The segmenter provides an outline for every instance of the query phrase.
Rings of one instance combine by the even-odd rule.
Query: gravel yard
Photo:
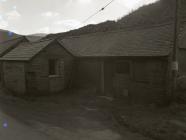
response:
[[[9,96],[1,96],[1,110],[10,116],[19,121],[23,123],[37,131],[49,136],[53,140],[115,140],[152,140],[149,138],[147,138],[136,132],[131,132],[127,129],[125,127],[121,127],[110,112],[110,110],[112,103],[112,98],[97,95],[91,90],[75,90],[71,91],[66,91],[65,93],[58,95],[54,95],[42,97],[32,97],[16,98]]]

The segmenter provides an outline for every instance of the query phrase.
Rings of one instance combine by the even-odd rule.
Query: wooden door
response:
[[[130,86],[131,82],[131,69],[130,62],[128,61],[120,61],[115,63],[115,71],[113,75],[113,85],[114,89],[117,94],[117,96],[128,97],[129,95]]]
[[[35,72],[28,72],[26,75],[26,84],[28,93],[32,93],[37,92],[37,83],[36,76]]]
[[[54,75],[49,76],[49,85],[50,93],[52,93],[59,92],[63,90],[65,86],[65,79],[64,75],[65,77],[64,71],[65,73],[64,66],[64,60],[62,59],[59,60],[58,59],[55,67],[56,74]]]

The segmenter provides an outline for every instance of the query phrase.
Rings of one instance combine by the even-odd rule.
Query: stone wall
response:
[[[15,62],[6,61],[8,62],[4,62],[3,65],[4,82],[5,87],[14,93],[23,94],[24,94],[26,90],[25,79],[25,67],[24,62],[20,62],[14,61]]]

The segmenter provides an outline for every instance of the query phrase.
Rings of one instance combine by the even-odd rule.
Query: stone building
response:
[[[78,87],[89,86],[95,87],[97,91],[104,95],[116,96],[120,96],[134,99],[146,99],[149,101],[158,100],[164,96],[167,92],[168,87],[171,74],[171,62],[173,31],[173,24],[168,24],[170,25],[157,26],[132,30],[123,30],[110,32],[94,33],[85,35],[69,37],[65,38],[59,39],[60,44],[68,51],[69,51],[74,58],[74,64],[75,72],[73,75],[73,84]]]
[[[29,42],[27,38],[25,37],[19,37],[17,38],[16,38],[8,40],[1,42],[0,43],[0,57],[4,56],[6,54],[10,51],[15,48],[20,44],[23,42]],[[3,71],[2,64],[0,61],[0,83],[3,84],[2,81],[3,83],[2,79],[3,75]]]
[[[5,87],[14,93],[19,94],[42,94],[55,93],[61,91],[66,87],[67,87],[70,81],[70,75],[72,62],[72,58],[68,52],[64,50],[58,42],[54,40],[44,40],[30,43],[23,43],[11,51],[1,58],[3,64],[4,78],[4,83]]]

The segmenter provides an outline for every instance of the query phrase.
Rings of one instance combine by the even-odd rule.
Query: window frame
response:
[[[58,59],[50,59],[48,60],[48,74],[49,76],[58,76],[59,74],[58,66],[60,65],[58,64],[59,63],[59,60]],[[54,65],[51,67],[51,64]],[[53,70],[50,69],[52,68]],[[53,61],[53,62],[52,62]],[[51,63],[52,62],[52,63]],[[53,64],[52,63],[53,63]],[[52,72],[51,72],[52,71]]]
[[[116,61],[115,64],[115,73],[117,74],[130,75],[131,75],[132,71],[131,62],[126,60],[118,60],[120,61]],[[122,64],[127,63],[128,67],[128,68],[127,72],[122,72],[118,72],[118,64],[121,64],[124,63]],[[122,69],[120,70],[122,71]],[[121,68],[121,67],[120,66],[120,68]]]

